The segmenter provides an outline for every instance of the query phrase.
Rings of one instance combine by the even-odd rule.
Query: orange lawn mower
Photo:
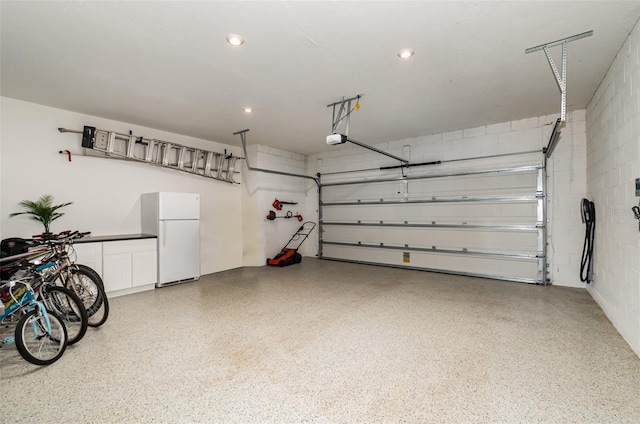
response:
[[[277,266],[281,267],[299,263],[302,261],[302,255],[298,251],[300,247],[316,226],[315,222],[307,221],[300,226],[300,227],[281,251],[273,258],[269,258],[266,260],[266,264],[272,266]]]

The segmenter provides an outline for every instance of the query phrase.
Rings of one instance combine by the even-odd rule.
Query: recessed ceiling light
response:
[[[252,113],[253,111],[254,110],[250,107],[247,107],[243,108],[243,111],[246,113]]]
[[[399,57],[402,59],[407,59],[411,58],[414,54],[414,51],[410,49],[403,49],[405,50],[401,50],[398,54],[398,58]]]
[[[235,34],[228,34],[226,38],[227,42],[233,46],[239,46],[243,44],[244,43],[244,39],[239,35]]]

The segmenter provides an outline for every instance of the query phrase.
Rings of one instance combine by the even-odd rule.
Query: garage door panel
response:
[[[461,254],[457,255],[422,252],[408,252],[410,259],[407,263],[405,252],[398,250],[388,250],[376,248],[325,245],[323,254],[325,258],[378,264],[402,267],[407,267],[477,276],[492,276],[496,278],[530,282],[534,282],[539,279],[538,274],[538,266],[535,260],[498,259],[489,257],[481,257]]]
[[[524,174],[488,175],[454,177],[439,179],[435,184],[433,180],[416,180],[407,182],[408,198],[413,199],[430,198],[434,196],[473,196],[506,194],[517,195],[530,194],[535,191],[537,180],[535,171]],[[323,201],[328,202],[354,200],[369,201],[374,200],[404,198],[405,186],[403,181],[388,182],[370,183],[365,185],[355,186],[330,186],[323,190]]]
[[[429,248],[433,246],[450,249],[457,248],[466,248],[471,250],[536,253],[538,249],[538,235],[536,231],[497,231],[477,229],[468,230],[464,229],[395,228],[379,227],[337,226],[325,225],[323,228],[325,240],[356,243],[377,244],[381,243],[402,246],[406,244],[413,247],[422,247]]]
[[[428,223],[432,222],[445,223],[490,223],[511,224],[535,224],[537,219],[537,202],[511,202],[489,203],[477,202],[473,203],[456,204],[444,203],[410,204],[364,205],[352,205],[323,207],[323,221],[366,221],[377,222],[381,221],[402,223],[406,221],[414,223]]]

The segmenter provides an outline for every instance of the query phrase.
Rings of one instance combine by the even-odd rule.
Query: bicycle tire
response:
[[[80,264],[74,264],[77,268],[78,270],[82,270],[93,275],[102,288],[104,289],[104,283],[99,273],[92,268],[86,265]]]
[[[82,300],[72,291],[64,287],[47,285],[42,290],[42,300],[48,312],[52,312],[62,319],[67,331],[67,345],[71,345],[76,343],[82,339],[86,333],[88,325],[88,315]]]
[[[21,356],[27,361],[36,365],[47,365],[51,364],[59,359],[65,351],[67,344],[67,336],[66,329],[61,318],[52,313],[47,313],[51,327],[51,332],[47,331],[46,319],[44,314],[39,308],[35,308],[22,316],[16,325],[15,334],[15,339],[16,347]]]
[[[83,302],[87,311],[88,319],[88,325],[92,327],[97,327],[102,325],[106,322],[109,312],[109,305],[102,281],[98,274],[90,268],[77,266],[77,268],[71,269],[63,280],[64,286],[74,291]]]

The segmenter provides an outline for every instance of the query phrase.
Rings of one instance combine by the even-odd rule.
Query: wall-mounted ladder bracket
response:
[[[241,158],[232,154],[213,152],[155,139],[148,139],[130,134],[126,135],[89,126],[85,126],[82,132],[82,148],[104,153],[105,157],[114,157],[147,163],[221,181],[237,184],[234,179],[236,161]],[[59,132],[69,132],[80,133],[79,131],[69,130],[60,127]]]

